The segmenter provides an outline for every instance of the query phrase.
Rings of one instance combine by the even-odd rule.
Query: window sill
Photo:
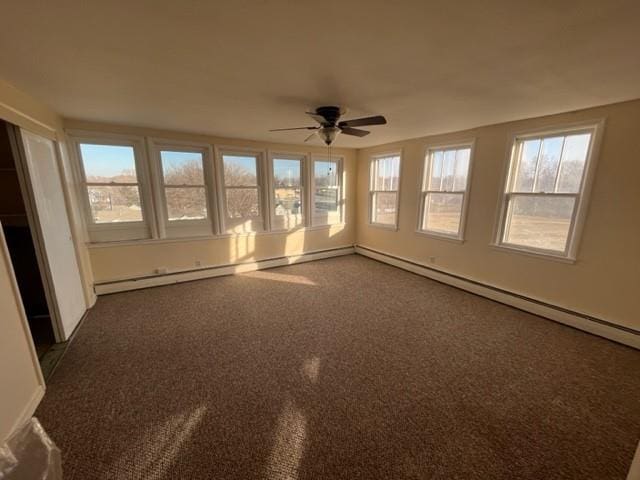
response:
[[[345,223],[307,227],[295,229],[237,233],[224,233],[217,235],[208,234],[204,235],[197,235],[178,237],[180,236],[152,239],[148,238],[135,240],[118,240],[103,242],[86,242],[87,248],[92,249],[142,245],[150,245],[187,242],[219,240],[223,239],[275,235],[287,235],[299,232],[303,232],[330,229],[334,227],[340,227],[345,228]]]
[[[415,233],[421,235],[429,237],[434,239],[447,241],[459,244],[463,244],[465,241],[463,238],[444,234],[440,234],[435,232],[420,230],[416,230]]]
[[[493,243],[489,246],[497,251],[501,251],[505,253],[514,253],[545,260],[549,260],[561,263],[570,264],[576,264],[576,258],[553,254],[554,253],[547,253],[509,245]]]
[[[394,231],[398,231],[399,229],[397,224],[391,225],[376,223],[369,222],[368,225],[370,227],[378,228],[386,230]]]

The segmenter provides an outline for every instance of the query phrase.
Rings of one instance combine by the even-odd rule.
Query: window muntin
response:
[[[342,183],[341,179],[342,171],[342,160],[314,159],[312,167],[312,179],[313,183],[312,194],[312,225],[316,226],[338,224],[342,222]]]
[[[594,132],[594,128],[582,130],[556,133],[542,136],[527,136],[514,139],[509,175],[505,191],[503,213],[498,241],[499,244],[529,251],[567,257],[571,255],[573,233],[584,188],[584,180]]]
[[[372,158],[370,166],[370,188],[369,193],[370,215],[370,223],[387,226],[396,226],[398,215],[398,198],[400,175],[400,163],[401,159],[399,154],[393,154]]]
[[[277,155],[272,158],[271,164],[272,172],[272,230],[279,230],[295,228],[304,225],[303,205],[304,201],[302,176],[303,172],[303,162],[302,158],[297,158],[281,155]]]
[[[458,239],[462,238],[464,215],[468,193],[469,176],[471,157],[471,145],[463,145],[442,148],[430,149],[426,157],[421,200],[420,231]]]
[[[140,223],[144,221],[134,146],[130,145],[100,144],[94,143],[80,143],[79,148],[84,174],[91,223],[97,225],[101,224]]]
[[[160,156],[166,212],[166,218],[169,222],[203,220],[208,219],[207,196],[204,169],[204,154],[201,152],[172,149],[160,149]]]

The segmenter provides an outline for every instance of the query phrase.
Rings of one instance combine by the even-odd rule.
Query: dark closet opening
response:
[[[28,219],[26,207],[20,185],[18,173],[18,167],[9,141],[8,126],[6,122],[0,121],[0,219],[18,286],[38,356],[40,360],[55,342],[55,337],[52,322],[46,298],[44,285],[36,254],[34,239]]]

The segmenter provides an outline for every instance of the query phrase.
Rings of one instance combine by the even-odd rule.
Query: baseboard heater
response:
[[[437,281],[493,300],[548,319],[612,340],[640,350],[640,331],[601,319],[576,312],[538,300],[450,273],[404,258],[385,253],[362,245],[355,245],[356,253]]]
[[[243,262],[232,264],[209,266],[192,269],[186,269],[160,274],[146,275],[94,283],[94,290],[97,295],[101,295],[126,291],[153,287],[222,276],[259,270],[345,255],[355,254],[354,246],[350,245],[330,249],[318,250],[287,256],[271,257],[250,262]]]

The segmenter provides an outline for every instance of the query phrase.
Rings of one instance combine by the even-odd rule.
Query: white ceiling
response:
[[[23,0],[0,2],[0,77],[46,103],[65,117],[278,142],[301,143],[307,132],[269,133],[267,129],[314,124],[302,112],[320,105],[340,104],[350,110],[346,118],[375,114],[385,114],[390,124],[371,128],[372,134],[364,138],[341,136],[335,145],[358,147],[576,109],[640,97],[640,3],[636,0],[504,0],[482,1],[301,0],[131,1],[48,1]]]

